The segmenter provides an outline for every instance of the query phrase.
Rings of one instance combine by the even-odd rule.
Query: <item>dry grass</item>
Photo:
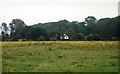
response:
[[[24,42],[2,42],[3,62],[3,72],[118,72],[118,41],[28,41]],[[52,50],[49,50],[50,49]]]

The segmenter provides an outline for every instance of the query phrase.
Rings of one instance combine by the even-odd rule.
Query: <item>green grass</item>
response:
[[[41,42],[35,41],[28,41],[26,42],[2,42],[2,67],[3,65],[2,71],[5,72],[118,72],[118,42],[116,41],[62,41],[64,42],[60,41],[39,41]],[[53,50],[49,50],[50,47]]]

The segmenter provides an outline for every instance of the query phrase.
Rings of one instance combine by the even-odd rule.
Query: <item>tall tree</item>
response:
[[[95,22],[98,20],[93,16],[87,16],[89,17],[85,18],[85,21],[87,25],[86,28],[86,34],[95,34],[95,29],[96,27]]]
[[[97,19],[93,16],[87,16],[89,17],[85,18],[85,23],[86,21],[87,25],[91,25],[95,23]]]
[[[2,33],[3,31],[5,35],[7,35],[9,30],[9,29],[6,23],[4,21],[2,24]]]
[[[11,30],[11,34],[10,34],[12,37],[21,38],[20,36],[20,32],[22,29],[22,27],[23,29],[26,25],[23,20],[19,19],[13,19],[11,23],[9,25]]]
[[[9,29],[6,23],[4,21],[1,25],[1,29],[2,39],[3,41],[8,39],[9,38],[8,33]]]

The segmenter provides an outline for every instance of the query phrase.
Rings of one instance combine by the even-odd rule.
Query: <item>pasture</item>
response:
[[[5,72],[118,72],[118,41],[27,41],[23,42],[2,42],[2,71]]]

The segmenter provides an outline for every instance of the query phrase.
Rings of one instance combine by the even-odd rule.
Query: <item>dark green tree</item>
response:
[[[13,19],[11,23],[9,24],[10,28],[10,32],[11,30],[10,34],[11,38],[16,40],[17,39],[21,38],[20,33],[20,32],[22,29],[22,27],[23,29],[26,25],[23,20],[19,19]]]
[[[89,34],[95,34],[96,30],[95,32],[96,26],[96,24],[94,24],[98,21],[97,20],[94,16],[87,16],[89,17],[85,18],[85,21],[87,25],[86,28],[86,35]]]
[[[46,31],[44,30],[46,29],[36,28],[30,28],[26,33],[26,38],[29,40],[43,40],[41,39],[49,40],[49,37]]]
[[[23,27],[20,31],[20,35],[21,39],[26,39],[28,36],[27,32],[31,29],[31,26],[27,26]]]

